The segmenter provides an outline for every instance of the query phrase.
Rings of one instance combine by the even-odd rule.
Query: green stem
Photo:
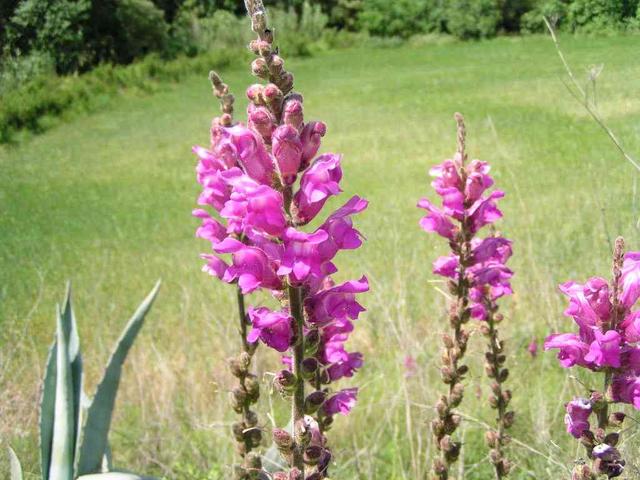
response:
[[[299,429],[304,419],[304,404],[305,386],[301,367],[304,356],[304,316],[302,306],[302,289],[289,285],[288,291],[291,315],[293,316],[295,343],[292,353],[292,371],[296,378],[296,386],[293,397],[292,406],[292,420],[295,443],[293,451],[292,467],[296,467],[302,472],[304,472],[303,447],[300,442]]]

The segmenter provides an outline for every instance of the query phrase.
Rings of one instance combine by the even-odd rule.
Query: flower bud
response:
[[[499,403],[499,402],[496,396],[492,394],[490,394],[488,398],[488,401],[491,407],[495,409],[496,408],[498,407]]]
[[[284,60],[278,55],[274,55],[271,57],[271,61],[269,66],[270,72],[274,75],[279,75],[282,71],[284,67]]]
[[[257,77],[265,79],[269,77],[269,69],[266,62],[264,58],[257,58],[253,60],[251,66],[252,74]]]
[[[286,453],[290,452],[293,446],[293,439],[290,434],[286,430],[278,428],[274,428],[272,431],[272,437],[275,444],[279,451]]]
[[[485,336],[487,336],[491,334],[491,330],[489,326],[486,323],[482,322],[484,323],[480,323],[480,332]]]
[[[245,379],[245,383],[244,383],[248,399],[249,399],[251,403],[255,403],[259,398],[260,393],[259,388],[260,388],[258,379],[254,374],[249,374]]]
[[[262,103],[263,94],[265,87],[260,84],[253,84],[247,88],[246,93],[247,98],[255,104],[258,105]]]
[[[442,379],[445,384],[450,384],[455,381],[455,376],[451,368],[446,366],[442,366],[444,367],[441,367],[441,375]]]
[[[231,373],[236,377],[241,378],[246,374],[246,370],[242,367],[240,362],[235,358],[230,358],[227,360]]]
[[[287,473],[283,472],[277,472],[273,474],[273,480],[289,480],[289,476]]]
[[[279,85],[283,92],[287,93],[293,88],[294,80],[293,74],[289,72],[283,72],[280,78]]]
[[[495,378],[496,376],[496,370],[495,366],[491,363],[485,363],[484,367],[485,369],[485,374],[490,378]]]
[[[262,464],[261,457],[260,455],[254,452],[249,452],[245,457],[245,465],[248,467],[253,470],[259,470],[262,468]]]
[[[442,335],[442,340],[445,347],[449,349],[453,348],[454,344],[453,340],[450,335],[449,335],[445,333],[445,334]]]
[[[454,408],[459,405],[462,400],[464,391],[464,387],[462,383],[456,383],[452,389],[449,397],[449,401],[450,407]]]
[[[294,467],[290,470],[289,475],[289,480],[303,480],[304,475],[301,471]]]
[[[247,110],[248,112],[248,126],[259,134],[263,139],[266,144],[271,144],[273,131],[275,130],[275,119],[270,111],[266,107],[250,104]]]
[[[304,410],[306,415],[311,415],[317,411],[324,402],[327,396],[326,392],[320,391],[315,391],[308,395],[304,403]]]
[[[504,383],[507,379],[509,374],[509,370],[505,368],[501,370],[498,375],[498,380],[500,383]]]
[[[491,448],[495,448],[499,443],[499,438],[498,433],[492,430],[490,430],[485,433],[485,439],[487,446]]]
[[[258,418],[257,414],[253,411],[252,410],[248,410],[245,414],[245,421],[248,427],[254,427],[256,426],[258,422]]]
[[[317,329],[313,329],[308,332],[305,337],[305,355],[310,356],[315,355],[317,351],[320,341],[320,337],[319,333]]]
[[[319,150],[321,139],[326,134],[326,125],[322,122],[317,122],[313,121],[304,125],[300,135],[300,137],[302,144],[302,152],[300,170],[303,170],[307,168],[310,162]]]
[[[288,95],[285,100],[283,112],[283,120],[285,124],[290,125],[296,129],[296,131],[300,131],[303,121],[303,109],[301,97],[296,94]]]
[[[444,417],[448,412],[448,406],[447,408],[446,398],[442,397],[444,398],[439,399],[435,407],[437,412],[440,417]]]
[[[245,430],[245,442],[252,448],[258,447],[262,440],[262,433],[260,429],[256,427]]]
[[[457,373],[457,375],[460,377],[464,376],[468,371],[469,370],[467,365],[462,365],[458,368]]]
[[[237,442],[238,441],[244,441],[244,433],[245,427],[244,423],[240,422],[234,422],[232,425],[232,431],[233,435]]]
[[[626,415],[622,412],[615,412],[609,415],[609,422],[614,425],[617,426],[621,426],[623,423]]]
[[[306,447],[309,443],[311,439],[311,430],[307,426],[304,419],[300,419],[295,425],[295,430],[294,428],[295,436],[295,440],[297,444]]]
[[[515,412],[513,411],[509,411],[507,412],[506,412],[503,419],[505,428],[510,428],[513,424],[515,420]]]
[[[282,91],[273,83],[268,83],[263,89],[262,93],[262,97],[267,104],[275,104],[279,103],[282,99],[283,95]]]
[[[293,391],[295,388],[297,382],[296,377],[293,373],[288,370],[282,370],[275,376],[274,382],[278,389],[282,389],[286,391]]]
[[[313,445],[306,448],[304,452],[304,462],[308,465],[316,465],[320,459],[323,453],[323,447]]]
[[[302,146],[297,129],[290,125],[281,125],[273,131],[272,142],[273,146],[272,151],[276,159],[278,168],[284,185],[290,185],[295,182],[301,159],[302,151]]]

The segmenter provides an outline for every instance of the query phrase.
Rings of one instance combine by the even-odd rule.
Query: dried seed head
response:
[[[304,408],[305,414],[311,415],[316,412],[325,401],[327,396],[326,392],[322,391],[315,391],[308,395],[304,403]]]
[[[308,465],[316,465],[320,459],[323,453],[324,449],[319,446],[310,446],[305,449],[304,454],[304,462]]]
[[[272,437],[275,445],[281,452],[286,453],[290,452],[293,446],[293,439],[290,434],[286,430],[278,428],[274,428],[272,431]]]

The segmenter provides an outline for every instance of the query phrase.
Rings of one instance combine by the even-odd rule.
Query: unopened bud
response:
[[[504,424],[505,428],[510,428],[513,424],[515,420],[515,412],[513,411],[509,411],[505,413],[504,418]]]
[[[485,433],[485,440],[487,444],[487,446],[491,448],[495,448],[497,445],[498,447],[499,439],[498,433],[492,430],[490,430]]]
[[[609,422],[614,425],[619,426],[623,424],[626,415],[622,412],[613,412],[609,417]]]
[[[301,363],[301,375],[304,379],[309,380],[315,378],[317,372],[319,367],[318,361],[312,357],[306,357]]]
[[[265,86],[262,92],[262,97],[266,103],[270,104],[278,102],[282,99],[283,95],[282,91],[274,84],[270,83]]]
[[[501,370],[498,375],[498,380],[500,383],[504,383],[507,379],[509,375],[509,370],[505,368]]]
[[[323,453],[323,448],[319,446],[313,446],[313,445],[306,448],[304,452],[304,462],[308,465],[316,465],[321,457]]]
[[[269,74],[269,69],[266,62],[264,58],[257,58],[253,60],[251,66],[252,74],[257,77],[262,78],[268,78]]]
[[[293,439],[290,434],[286,430],[278,428],[274,428],[272,431],[272,436],[274,443],[281,452],[290,452],[293,446]]]
[[[316,354],[320,341],[320,335],[317,329],[313,329],[308,332],[305,337],[305,355],[312,356]]]
[[[261,456],[255,452],[249,452],[245,457],[245,465],[253,470],[259,470],[263,467],[262,466]]]
[[[445,333],[445,334],[442,335],[442,340],[445,347],[449,349],[453,348],[454,344],[453,340],[450,335],[449,335]]]
[[[240,422],[234,422],[232,425],[232,430],[234,437],[237,441],[243,441],[244,439],[244,433],[245,427],[244,423]]]
[[[327,395],[324,391],[315,391],[308,395],[304,403],[304,408],[305,414],[311,415],[317,411],[326,399]]]
[[[253,84],[247,88],[246,93],[247,98],[255,104],[261,104],[262,102],[263,94],[265,87],[259,84]]]
[[[259,389],[260,388],[258,379],[254,374],[249,374],[245,379],[245,383],[244,383],[247,393],[248,398],[253,404],[258,400],[260,392]]]

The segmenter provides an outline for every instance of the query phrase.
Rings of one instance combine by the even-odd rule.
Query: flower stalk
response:
[[[573,480],[593,480],[604,477],[614,478],[624,474],[625,461],[617,447],[620,441],[621,430],[625,415],[622,411],[609,412],[611,408],[620,404],[629,404],[640,411],[640,310],[632,310],[640,296],[640,252],[625,252],[624,241],[621,237],[616,240],[613,255],[612,280],[608,282],[600,277],[592,277],[583,285],[573,282],[568,282],[560,285],[560,290],[571,299],[565,315],[572,317],[578,327],[578,333],[550,334],[545,341],[545,350],[559,349],[558,358],[562,367],[568,368],[579,366],[601,376],[603,389],[588,389],[584,397],[575,398],[566,404],[565,424],[568,432],[584,446],[591,465],[583,462],[574,468]],[[596,419],[596,427],[592,429],[590,420],[592,414]]]
[[[431,169],[430,174],[435,178],[431,185],[442,199],[442,207],[437,207],[424,197],[417,205],[427,211],[427,215],[421,219],[420,224],[425,231],[435,233],[447,239],[452,254],[437,259],[433,265],[433,272],[448,279],[448,286],[451,296],[448,319],[450,332],[442,335],[444,348],[442,356],[441,376],[448,389],[436,404],[436,417],[431,424],[435,444],[439,453],[433,464],[433,479],[448,480],[451,466],[456,462],[460,454],[461,444],[453,436],[462,418],[455,411],[464,398],[464,378],[469,369],[463,362],[470,334],[464,325],[472,318],[483,321],[483,326],[492,336],[495,332],[494,326],[497,319],[495,301],[502,296],[511,293],[510,279],[513,274],[504,264],[511,255],[511,242],[506,239],[492,236],[482,239],[477,237],[479,229],[500,219],[502,215],[495,202],[504,196],[503,192],[496,190],[490,193],[485,193],[493,184],[493,179],[488,175],[489,165],[478,160],[468,162],[466,150],[466,129],[463,116],[457,112],[455,118],[457,126],[457,150],[454,157]],[[497,463],[503,466],[501,449],[494,454]],[[502,412],[505,419],[508,412]]]
[[[201,255],[206,260],[205,271],[225,282],[236,284],[239,290],[240,331],[244,338],[245,352],[233,363],[240,383],[231,396],[236,412],[243,413],[253,399],[248,366],[258,340],[281,354],[285,368],[275,375],[274,385],[291,407],[293,430],[273,429],[272,440],[288,464],[287,471],[274,473],[273,478],[316,480],[326,477],[331,454],[325,434],[337,413],[347,415],[356,403],[358,388],[335,389],[335,381],[352,376],[363,364],[360,352],[346,352],[345,345],[354,327],[353,322],[364,309],[355,299],[356,294],[369,290],[366,277],[336,284],[331,276],[338,271],[333,260],[340,251],[358,249],[362,243],[362,235],[353,226],[352,216],[366,209],[368,202],[356,195],[326,218],[312,233],[302,229],[320,215],[327,200],[341,193],[341,155],[329,153],[317,155],[327,126],[320,121],[304,121],[302,95],[293,91],[293,76],[284,69],[284,63],[273,43],[273,33],[268,29],[265,9],[261,1],[247,0],[246,4],[257,38],[249,46],[257,57],[252,64],[252,74],[267,83],[256,83],[247,88],[248,105],[246,126],[233,120],[233,98],[218,75],[211,75],[215,95],[221,100],[223,115],[212,123],[210,148],[193,147],[198,157],[197,178],[203,189],[197,203],[218,213],[212,215],[203,208],[193,212],[203,222],[196,235],[210,241],[213,253]],[[244,296],[258,290],[269,291],[279,307],[249,306],[244,314]],[[244,480],[260,473],[259,458],[252,457],[251,469],[245,464],[236,470],[236,477]],[[252,429],[238,429],[234,431],[238,439]],[[243,423],[255,418],[251,414]]]

